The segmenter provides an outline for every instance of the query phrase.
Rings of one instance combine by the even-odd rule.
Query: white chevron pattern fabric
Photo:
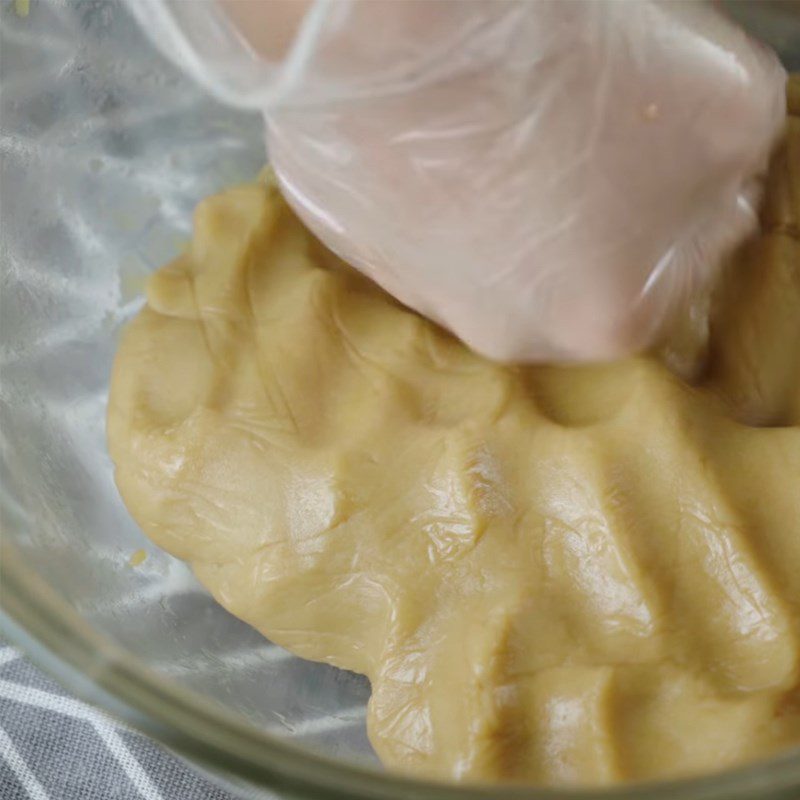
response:
[[[0,646],[0,800],[233,800],[232,796],[196,774],[182,762],[141,735],[121,725],[105,714],[68,695],[54,682],[42,674],[11,646]]]

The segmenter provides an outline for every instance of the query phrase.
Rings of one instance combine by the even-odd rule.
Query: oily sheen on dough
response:
[[[448,780],[592,785],[703,772],[753,759],[800,740],[800,118],[790,117],[787,143],[775,159],[764,216],[765,233],[734,260],[712,309],[704,371],[689,385],[651,356],[595,367],[510,368],[485,361],[336,261],[296,220],[270,181],[230,189],[199,205],[191,247],[149,280],[146,307],[125,332],[114,368],[107,425],[118,486],[132,514],[152,540],[189,563],[220,604],[297,655],[367,674],[373,685],[367,724],[374,748],[389,768]]]

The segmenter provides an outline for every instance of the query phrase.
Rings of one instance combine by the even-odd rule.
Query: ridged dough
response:
[[[706,368],[692,386],[676,377],[654,356],[594,367],[510,368],[487,362],[338,263],[299,225],[270,182],[233,188],[200,204],[190,250],[150,278],[145,308],[125,332],[115,364],[108,417],[109,442],[121,494],[148,536],[190,565],[222,605],[295,654],[366,674],[373,684],[367,726],[376,751],[390,768],[446,779],[551,784],[600,784],[718,770],[800,741],[800,118],[790,118],[786,146],[775,159],[764,216],[766,232],[735,260],[712,309]]]

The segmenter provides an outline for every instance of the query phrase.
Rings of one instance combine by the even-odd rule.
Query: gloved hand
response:
[[[257,92],[252,75],[246,91],[227,91],[228,99],[265,110],[269,156],[289,202],[325,244],[407,304],[449,328],[480,353],[505,361],[608,359],[646,347],[665,330],[676,309],[712,278],[722,255],[755,225],[759,180],[784,118],[784,72],[774,57],[708,4],[682,2],[560,2],[556,0],[341,0],[335,3],[262,4],[234,10],[239,26],[270,71]]]

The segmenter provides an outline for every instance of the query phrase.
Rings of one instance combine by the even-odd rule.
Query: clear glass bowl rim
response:
[[[317,800],[566,800],[740,800],[792,800],[800,796],[800,751],[795,749],[756,764],[708,776],[666,782],[631,784],[605,789],[566,790],[523,787],[452,786],[409,778],[336,762],[282,741],[203,701],[200,696],[157,676],[134,657],[95,632],[27,566],[5,531],[0,551],[0,588],[3,608],[0,625],[3,634],[69,690],[213,774],[264,789],[286,792],[289,796]]]

